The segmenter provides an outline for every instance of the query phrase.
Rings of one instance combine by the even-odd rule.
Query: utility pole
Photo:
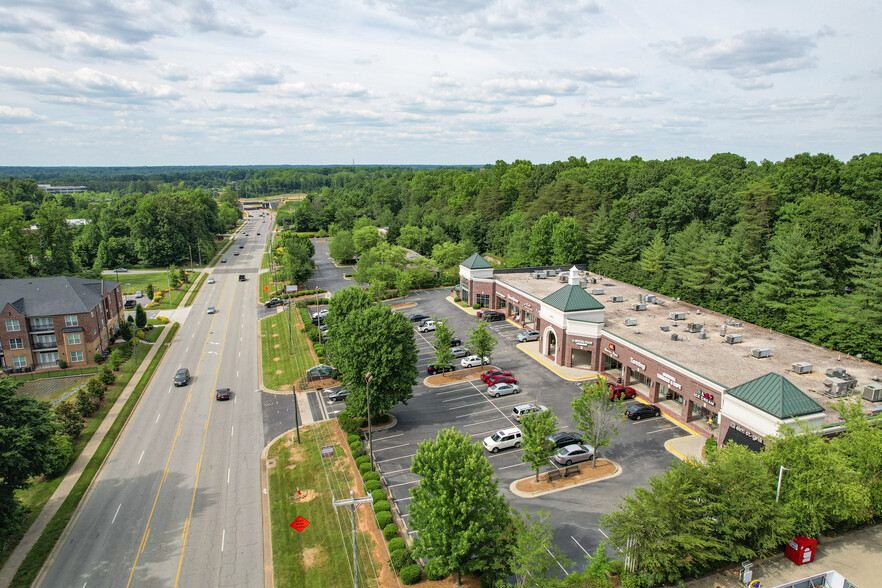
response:
[[[189,253],[190,263],[191,269],[193,265],[192,253],[192,249],[190,244],[188,242],[188,249]]]
[[[370,406],[369,385],[372,379],[372,374],[368,371],[365,375],[366,385],[367,412],[368,428],[368,444],[370,467],[370,471],[374,471],[374,465],[371,438],[371,423]]]
[[[350,499],[334,500],[332,503],[335,509],[341,506],[349,506],[351,510],[352,524],[352,543],[354,567],[354,584],[355,588],[359,588],[361,583],[358,569],[357,548],[357,533],[356,514],[355,510],[358,505],[363,504],[373,504],[373,499],[371,496],[355,498],[354,494],[354,490],[350,489]]]

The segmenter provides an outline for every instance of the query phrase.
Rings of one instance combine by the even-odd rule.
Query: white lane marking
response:
[[[161,415],[159,414],[158,414],[156,419],[155,424],[158,423],[159,420]]]
[[[239,370],[237,370],[236,373],[236,377],[238,380],[239,376]]]
[[[238,353],[238,357],[241,357],[241,349]]]
[[[373,450],[374,453],[385,450],[393,449],[408,446],[409,444],[410,443],[406,443],[404,444],[399,445],[383,448],[377,448]]]
[[[557,562],[559,566],[564,572],[568,577],[569,573],[563,566],[559,560],[558,562]],[[554,556],[551,551],[547,548],[546,547],[546,552],[553,558]]]
[[[234,428],[234,426],[231,426],[231,437],[233,436]]]
[[[584,552],[587,557],[591,558],[591,556],[587,550],[571,535],[571,538],[578,547]]]
[[[224,550],[225,538],[225,528],[222,532],[222,537],[221,552],[225,551]]]
[[[144,450],[139,458],[138,462],[136,463],[140,464],[142,460],[146,450]]]
[[[116,519],[121,507],[121,502],[115,512],[113,519],[112,517],[111,525],[114,524],[115,520]]]
[[[228,473],[227,482],[229,485],[230,479],[231,468],[228,468]]]
[[[185,353],[189,352],[189,347],[187,347],[185,351]]]

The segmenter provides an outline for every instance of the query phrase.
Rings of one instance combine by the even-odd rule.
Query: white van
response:
[[[143,297],[143,295],[142,291],[136,291],[135,296],[135,298],[139,298]]]
[[[495,454],[501,449],[513,447],[520,447],[522,435],[521,430],[516,427],[500,430],[483,440],[483,447],[488,451]]]

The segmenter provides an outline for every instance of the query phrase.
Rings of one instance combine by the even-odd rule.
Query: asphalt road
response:
[[[70,531],[40,585],[47,586],[262,586],[264,581],[259,454],[263,447],[264,432],[257,372],[259,345],[257,339],[257,274],[270,229],[268,217],[252,219],[246,228],[251,237],[238,236],[224,263],[211,272],[217,283],[204,285],[182,327],[71,526]],[[171,382],[178,367],[188,367],[193,377],[188,386],[175,388]],[[230,402],[215,401],[215,388],[228,386],[232,391]],[[217,307],[217,314],[205,314],[209,304]],[[245,273],[249,281],[238,282],[238,275]]]
[[[340,268],[336,267],[330,257],[328,247],[329,239],[312,239],[315,249],[315,254],[313,258],[316,266],[312,276],[305,286],[309,289],[322,288],[332,293],[351,285],[358,285],[355,281],[347,279],[343,277],[345,273],[350,273],[355,271],[355,266]]]

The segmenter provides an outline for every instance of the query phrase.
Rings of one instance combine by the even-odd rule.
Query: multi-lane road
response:
[[[259,267],[271,228],[272,216],[265,212],[263,217],[254,215],[220,262],[211,272],[217,283],[204,284],[177,336],[79,511],[39,584],[46,587],[147,586],[263,586],[263,547],[259,461],[264,439],[258,376],[257,289]],[[179,367],[187,367],[194,376],[188,386],[175,388],[171,381]],[[231,388],[230,401],[215,401],[216,388]],[[207,314],[208,305],[217,308],[217,314]],[[247,281],[239,282],[238,274],[246,274]]]

